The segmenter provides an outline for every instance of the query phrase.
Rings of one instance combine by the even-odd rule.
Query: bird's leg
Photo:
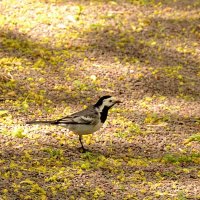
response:
[[[79,140],[82,148],[82,152],[86,152],[86,150],[83,145],[82,140],[82,135],[79,135]]]

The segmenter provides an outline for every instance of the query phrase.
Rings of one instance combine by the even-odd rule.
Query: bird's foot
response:
[[[85,153],[90,151],[89,150],[81,147],[79,148],[78,148],[81,153]]]

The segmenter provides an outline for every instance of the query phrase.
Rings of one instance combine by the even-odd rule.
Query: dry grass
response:
[[[200,120],[199,116],[200,110],[200,47],[199,43],[200,31],[199,21],[200,17],[200,4],[198,0],[156,1],[136,0],[102,1],[77,1],[2,0],[0,4],[0,104],[0,199],[108,199],[175,199],[179,200],[188,199],[199,199],[200,189],[200,147],[199,140]],[[83,141],[91,151],[83,154],[78,151],[78,138],[64,129],[48,126],[25,126],[25,121],[32,119],[43,118],[54,119],[82,109],[86,105],[93,103],[104,94],[119,96],[125,102],[120,106],[112,109],[105,127],[92,136],[86,136]]]

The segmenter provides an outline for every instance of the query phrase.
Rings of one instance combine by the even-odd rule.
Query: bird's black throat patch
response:
[[[101,113],[100,119],[103,124],[106,120],[108,115],[108,113],[109,107],[105,106],[101,112],[100,115]]]

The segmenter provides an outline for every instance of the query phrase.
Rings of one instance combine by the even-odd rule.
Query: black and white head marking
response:
[[[104,123],[106,121],[108,113],[108,110],[117,103],[120,103],[120,101],[118,101],[113,97],[108,95],[106,96],[101,97],[98,101],[94,106],[98,109],[98,113],[99,111],[101,116],[100,117],[101,122]]]

